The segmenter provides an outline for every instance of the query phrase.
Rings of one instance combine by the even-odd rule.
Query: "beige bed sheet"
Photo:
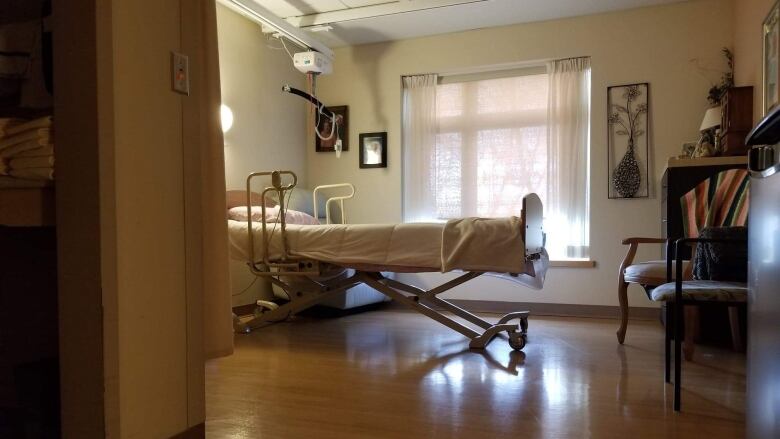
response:
[[[358,269],[380,269],[390,271],[421,271],[444,272],[459,270],[504,273],[527,273],[534,269],[525,261],[522,222],[518,217],[495,219],[467,218],[438,223],[333,225],[306,226],[288,225],[287,232],[290,255]],[[249,260],[247,227],[249,223],[229,220],[229,235],[232,257],[244,261]],[[279,225],[268,224],[268,231],[272,236],[269,248],[271,259],[280,258],[282,245]],[[261,224],[253,223],[255,242],[255,255],[258,260],[262,259],[262,241]]]

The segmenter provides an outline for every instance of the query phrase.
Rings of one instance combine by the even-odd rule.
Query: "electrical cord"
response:
[[[280,35],[279,39],[281,42],[284,49],[287,53],[292,61],[293,60],[295,59],[287,47],[284,41],[285,37],[281,36]]]
[[[317,113],[317,119],[315,125],[315,133],[317,137],[324,141],[329,140],[333,138],[336,131],[336,117],[331,115],[331,129],[330,133],[327,137],[323,137],[319,130],[319,126],[321,121],[320,116],[323,112],[319,111]]]
[[[276,230],[276,227],[280,222],[282,212],[282,208],[279,208],[269,239],[269,243],[273,236]],[[284,205],[288,207],[292,196],[292,194],[295,188],[291,188],[288,192],[286,201],[282,200]],[[282,289],[287,297],[287,300],[292,300],[289,294],[286,290]],[[284,320],[285,320],[290,316],[288,315]],[[280,207],[282,203],[280,203]]]
[[[274,38],[270,35],[266,34],[266,47],[273,50],[284,50],[283,47],[272,44],[272,39]]]
[[[251,282],[249,285],[239,292],[231,295],[233,296],[231,297],[236,297],[241,295],[245,293],[256,283],[259,278],[259,277],[256,276]]]

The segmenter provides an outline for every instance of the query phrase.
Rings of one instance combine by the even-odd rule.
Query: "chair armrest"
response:
[[[630,246],[620,266],[619,273],[620,279],[623,279],[623,275],[626,268],[632,264],[638,248],[639,244],[658,244],[667,243],[667,239],[640,237],[631,237],[623,240],[621,244]]]
[[[622,245],[638,244],[653,243],[665,243],[668,241],[665,239],[657,238],[635,237],[630,237],[632,238],[627,238],[622,241]]]

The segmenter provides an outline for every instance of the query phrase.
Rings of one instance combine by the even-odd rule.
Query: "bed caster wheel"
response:
[[[527,333],[528,325],[528,319],[526,318],[522,318],[520,321],[520,327],[522,334],[526,334]]]
[[[240,318],[234,313],[232,314],[233,324],[233,328],[235,333],[239,333],[248,334],[251,330],[251,328],[247,325],[246,324],[241,322]]]
[[[509,336],[509,344],[511,348],[517,351],[521,351],[524,347],[526,345],[527,337],[524,333],[511,333]]]

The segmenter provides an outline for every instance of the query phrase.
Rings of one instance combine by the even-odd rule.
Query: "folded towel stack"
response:
[[[22,179],[37,180],[54,180],[54,152],[52,122],[52,118],[48,116],[37,119],[26,121],[15,119],[0,119],[0,174]]]

